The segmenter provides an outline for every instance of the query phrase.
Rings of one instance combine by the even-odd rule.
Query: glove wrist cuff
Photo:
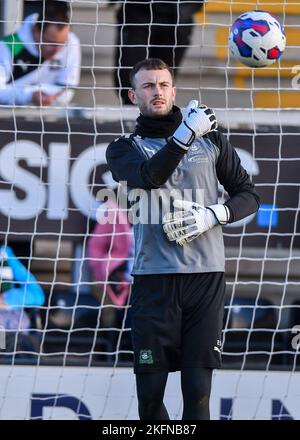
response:
[[[182,148],[187,151],[195,139],[195,134],[193,130],[183,121],[176,130],[173,135],[173,138],[174,142]]]
[[[220,204],[217,204],[206,207],[211,211],[212,211],[216,219],[220,225],[226,225],[229,221],[230,217],[230,213],[228,208],[226,205]]]

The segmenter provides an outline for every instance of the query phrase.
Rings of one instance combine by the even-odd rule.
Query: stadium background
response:
[[[124,318],[117,328],[96,328],[102,310],[91,295],[92,282],[87,272],[86,243],[97,205],[94,197],[98,188],[115,187],[105,162],[105,149],[109,141],[122,133],[131,131],[137,114],[135,109],[122,107],[114,90],[112,78],[115,25],[114,10],[101,2],[72,0],[72,29],[80,39],[82,50],[81,80],[70,108],[27,109],[0,107],[0,225],[2,238],[16,247],[17,252],[37,277],[47,294],[47,303],[38,310],[35,330],[40,342],[36,353],[14,353],[1,355],[0,418],[68,418],[125,419],[137,418],[134,384],[131,369],[132,354],[129,339],[130,329],[126,306]],[[179,70],[177,84],[179,105],[184,106],[189,99],[196,98],[215,109],[223,130],[238,149],[243,165],[253,177],[262,199],[262,207],[257,215],[243,224],[224,228],[227,257],[226,263],[228,284],[224,331],[224,369],[214,375],[212,398],[212,418],[267,418],[299,418],[299,340],[296,325],[300,326],[299,269],[299,86],[300,1],[229,1],[208,1],[203,12],[196,16],[192,43]],[[285,25],[287,36],[287,48],[280,62],[273,67],[257,70],[244,67],[228,57],[227,42],[229,26],[237,15],[252,8],[266,10],[277,15]],[[1,36],[10,32],[38,1],[2,1]],[[178,393],[178,374],[170,375],[166,398],[173,418],[180,418],[181,405]],[[15,194],[14,208],[7,206],[12,183]],[[29,196],[39,193],[38,202]]]

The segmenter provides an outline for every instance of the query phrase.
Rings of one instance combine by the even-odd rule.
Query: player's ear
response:
[[[174,102],[175,100],[175,99],[177,92],[176,86],[174,86],[172,87],[173,91],[172,89],[173,99]]]
[[[129,89],[128,92],[128,96],[130,100],[133,104],[136,104],[137,103],[135,91],[133,89]]]

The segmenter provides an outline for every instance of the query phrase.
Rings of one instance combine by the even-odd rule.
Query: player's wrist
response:
[[[222,204],[215,204],[207,207],[207,208],[214,216],[218,224],[222,225],[226,225],[229,222],[230,218],[230,213],[229,209],[226,205]]]
[[[191,146],[195,139],[195,132],[189,127],[187,125],[183,120],[176,130],[173,135],[173,141],[179,146],[185,150],[188,150],[190,146]]]

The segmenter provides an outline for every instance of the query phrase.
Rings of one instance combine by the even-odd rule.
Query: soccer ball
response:
[[[250,67],[262,67],[273,64],[282,54],[285,48],[286,42],[286,38],[284,29],[280,22],[267,12],[258,10],[254,10],[241,14],[233,24],[230,30],[229,43],[229,48],[231,53],[237,60]]]

